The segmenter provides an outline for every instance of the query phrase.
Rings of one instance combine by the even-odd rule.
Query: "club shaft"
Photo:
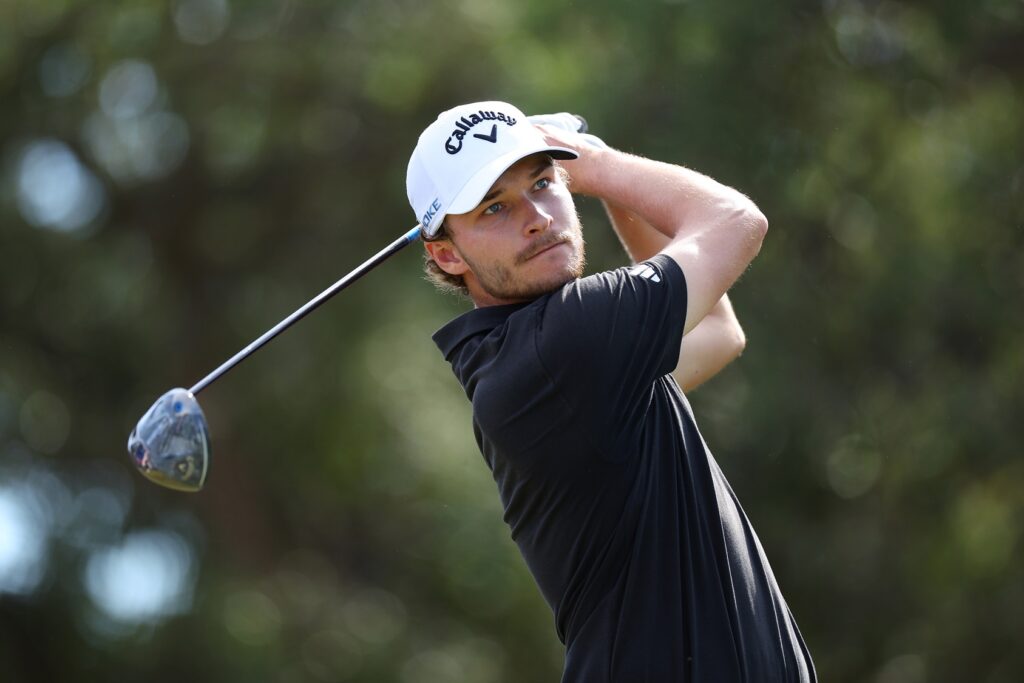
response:
[[[268,342],[356,280],[415,240],[420,236],[420,227],[416,226],[315,297],[255,340],[193,386],[190,391],[194,396]]]

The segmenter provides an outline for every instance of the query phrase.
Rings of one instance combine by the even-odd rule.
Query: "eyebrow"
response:
[[[530,179],[536,178],[554,166],[553,162],[549,157],[545,157],[537,166],[534,171],[529,175]],[[501,194],[505,190],[501,186],[497,186],[487,194],[486,194],[478,204],[478,207]]]

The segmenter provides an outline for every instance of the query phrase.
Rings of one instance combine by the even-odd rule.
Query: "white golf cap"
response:
[[[407,191],[409,200],[426,238],[437,234],[445,215],[466,213],[476,207],[497,179],[511,166],[521,159],[535,153],[544,152],[557,159],[575,159],[578,155],[573,150],[549,145],[542,134],[519,109],[505,102],[489,101],[462,105],[441,113],[435,121],[423,131],[409,161],[407,173]]]

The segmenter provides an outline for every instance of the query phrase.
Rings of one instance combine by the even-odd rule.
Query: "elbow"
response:
[[[753,237],[759,245],[763,241],[768,229],[768,221],[765,215],[752,203],[745,213],[746,222]]]
[[[732,358],[734,359],[739,357],[745,349],[747,341],[742,327],[738,323],[733,326],[730,337],[732,348]]]
[[[722,226],[728,229],[739,238],[743,249],[746,253],[749,263],[759,252],[768,228],[768,221],[766,217],[754,203],[747,197],[740,195],[731,203],[728,211],[723,217]]]
[[[747,261],[748,265],[760,252],[768,227],[768,221],[762,212],[751,203],[748,208],[744,208],[740,222],[746,238],[745,242],[747,249]]]
[[[755,207],[753,211],[752,219],[755,227],[755,231],[759,234],[762,239],[766,235],[768,228],[768,220],[764,214],[760,210]]]

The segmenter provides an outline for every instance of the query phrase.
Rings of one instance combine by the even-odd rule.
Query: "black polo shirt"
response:
[[[567,648],[563,682],[592,683],[778,681],[815,681],[812,661],[751,524],[698,431],[689,404],[670,374],[677,363],[686,312],[686,286],[682,271],[670,257],[659,255],[641,264],[579,279],[529,303],[479,308],[458,317],[433,336],[472,402],[474,435],[498,486],[510,532],[554,615],[557,634]]]

